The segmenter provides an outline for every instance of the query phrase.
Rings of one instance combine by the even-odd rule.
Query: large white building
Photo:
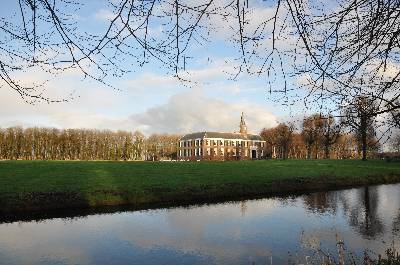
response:
[[[179,140],[178,155],[178,159],[183,160],[237,160],[260,159],[264,157],[266,143],[259,135],[249,134],[247,132],[247,127],[242,113],[239,132],[235,133],[215,132],[198,132],[185,135]]]

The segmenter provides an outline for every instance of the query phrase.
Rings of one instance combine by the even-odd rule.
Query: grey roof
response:
[[[238,133],[234,133],[214,132],[197,132],[195,133],[187,134],[183,136],[180,140],[187,140],[207,138],[214,138],[231,139],[252,140],[262,140],[262,139],[259,135],[249,134],[245,135]]]

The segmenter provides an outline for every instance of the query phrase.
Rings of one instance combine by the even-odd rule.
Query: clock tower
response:
[[[240,123],[240,131],[239,131],[241,134],[245,134],[246,136],[247,132],[247,126],[244,119],[244,115],[242,111]]]

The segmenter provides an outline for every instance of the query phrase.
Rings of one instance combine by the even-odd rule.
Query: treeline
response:
[[[324,158],[337,159],[355,159],[362,158],[363,154],[364,142],[363,138],[358,130],[351,131],[343,120],[337,121],[333,116],[323,116],[319,114],[315,114],[305,118],[298,128],[293,124],[288,124],[282,123],[274,128],[264,129],[259,133],[267,143],[266,152],[266,156],[270,158],[318,159]],[[375,135],[375,129],[371,126],[366,129],[366,151],[368,157],[376,156],[381,146]]]
[[[147,138],[139,131],[134,132],[120,131],[85,129],[70,129],[42,128],[33,128],[11,127],[9,128],[0,128],[0,159],[46,160],[150,160],[171,159],[176,158],[176,144],[179,138],[179,135],[154,134]]]
[[[161,160],[177,159],[177,148],[180,135],[156,134],[146,137],[139,131],[134,132],[86,129],[27,128],[17,127],[0,128],[0,159],[47,160]],[[264,153],[267,158],[319,159],[323,158],[338,159],[355,159],[376,156],[380,149],[380,143],[376,137],[374,120],[370,118],[362,118],[366,115],[359,115],[359,119],[342,118],[338,119],[331,116],[324,116],[320,114],[315,114],[305,118],[297,127],[293,124],[282,123],[274,128],[263,129],[260,134],[266,142]],[[390,143],[392,152],[400,152],[400,133],[391,139]],[[372,104],[363,104],[369,106]]]

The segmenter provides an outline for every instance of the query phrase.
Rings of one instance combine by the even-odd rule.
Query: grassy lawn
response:
[[[271,160],[269,161],[209,162],[134,162],[112,161],[0,161],[0,211],[17,211],[40,210],[71,207],[85,207],[127,204],[139,207],[146,205],[169,203],[182,203],[236,198],[337,188],[380,183],[400,182],[400,163],[389,163],[384,161],[320,160]]]

